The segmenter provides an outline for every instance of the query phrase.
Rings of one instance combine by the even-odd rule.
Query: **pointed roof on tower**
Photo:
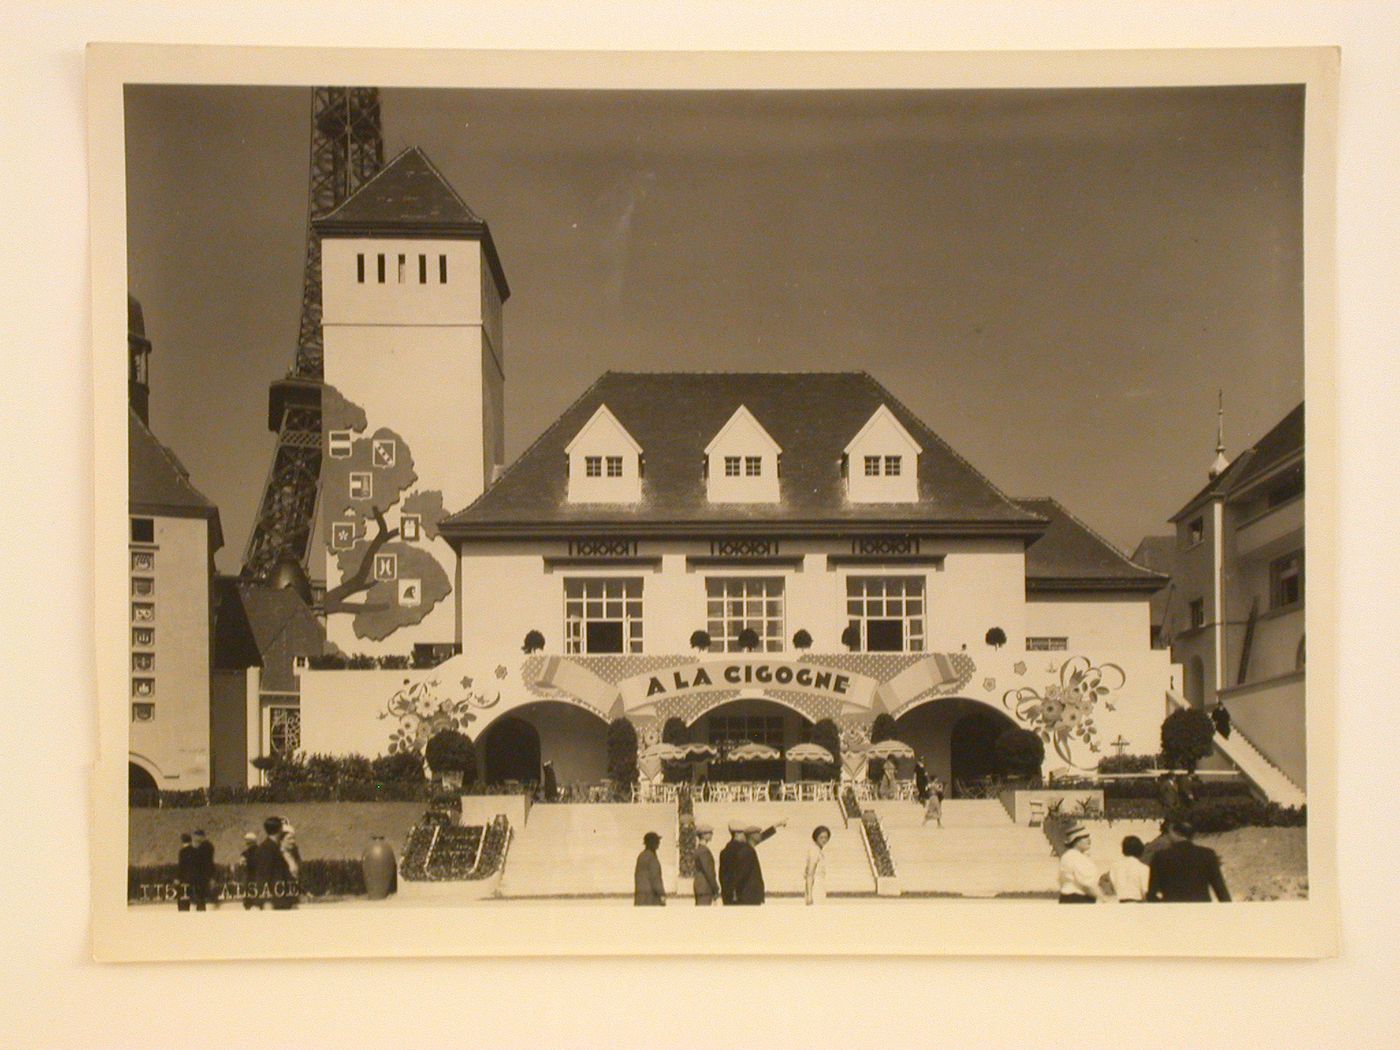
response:
[[[418,146],[406,148],[332,212],[312,222],[315,229],[321,236],[420,237],[481,240],[504,300],[510,294],[488,225],[462,199]]]

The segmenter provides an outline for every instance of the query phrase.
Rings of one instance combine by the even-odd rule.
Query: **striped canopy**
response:
[[[885,740],[871,746],[866,753],[868,757],[881,758],[895,757],[900,758],[912,758],[915,754],[914,748],[898,740]]]
[[[789,761],[830,764],[835,762],[834,756],[825,748],[813,743],[802,743],[787,749],[786,756]]]
[[[685,756],[685,750],[671,743],[659,742],[648,746],[641,753],[639,757],[643,759],[672,760],[680,759]]]
[[[729,751],[725,758],[730,761],[752,761],[773,760],[781,758],[781,752],[770,746],[758,743],[744,743]]]

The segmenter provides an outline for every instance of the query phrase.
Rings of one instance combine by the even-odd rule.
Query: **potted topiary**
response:
[[[440,731],[428,740],[424,750],[424,756],[434,776],[449,787],[460,787],[465,780],[474,780],[476,771],[476,757],[473,743],[464,733],[449,729]]]
[[[745,627],[739,634],[737,640],[739,646],[742,651],[748,652],[752,652],[758,649],[760,645],[760,639],[758,633],[752,628]]]
[[[998,650],[1007,643],[1007,637],[1003,629],[994,626],[988,630],[985,636],[985,643]]]
[[[1163,722],[1161,728],[1161,739],[1162,751],[1170,766],[1180,766],[1193,774],[1199,761],[1213,753],[1215,729],[1211,719],[1202,710],[1182,708],[1172,712]]]
[[[525,636],[522,647],[522,651],[527,654],[531,654],[539,651],[543,649],[545,645],[545,639],[541,631],[531,629]]]
[[[689,641],[690,647],[698,652],[704,652],[710,649],[712,642],[710,634],[704,630],[697,630],[692,633]]]
[[[840,641],[849,651],[854,652],[859,650],[861,642],[861,638],[859,625],[855,623],[851,623],[843,630]]]
[[[813,640],[809,632],[804,629],[799,629],[794,635],[792,640],[794,647],[801,651],[805,651],[811,648]]]

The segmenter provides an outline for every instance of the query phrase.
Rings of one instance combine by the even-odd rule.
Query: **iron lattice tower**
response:
[[[321,459],[321,392],[323,365],[321,243],[312,223],[335,209],[379,171],[384,162],[378,88],[314,88],[311,122],[310,169],[307,245],[299,333],[294,367],[287,377],[271,384],[268,425],[279,434],[274,456],[246,552],[243,576],[267,581],[280,560],[289,556],[306,569],[319,494]]]

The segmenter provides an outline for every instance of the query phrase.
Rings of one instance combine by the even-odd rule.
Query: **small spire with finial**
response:
[[[1225,454],[1225,446],[1223,436],[1223,389],[1218,391],[1217,434],[1216,455],[1208,475],[1212,481],[1221,475],[1229,465],[1229,461]]]

